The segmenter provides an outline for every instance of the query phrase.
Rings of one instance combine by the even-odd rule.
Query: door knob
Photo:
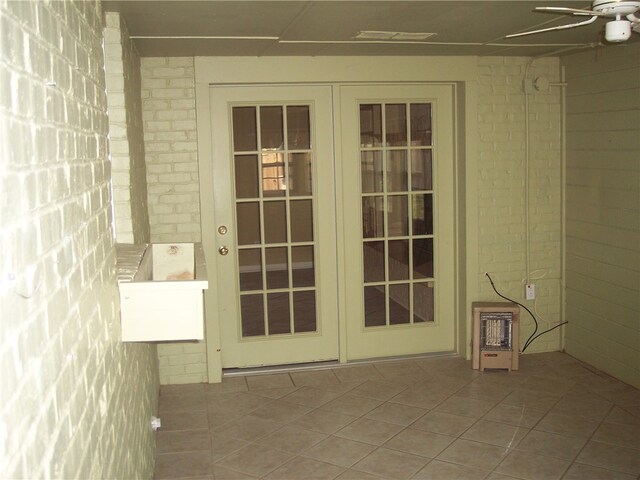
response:
[[[226,256],[229,252],[229,250],[227,246],[220,246],[218,250],[220,255]]]
[[[218,233],[221,235],[225,235],[228,231],[227,227],[224,225],[222,225],[218,227]]]

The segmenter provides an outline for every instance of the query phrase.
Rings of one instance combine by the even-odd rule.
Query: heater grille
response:
[[[509,312],[480,312],[481,332],[480,344],[482,350],[512,350],[512,334],[513,314]]]

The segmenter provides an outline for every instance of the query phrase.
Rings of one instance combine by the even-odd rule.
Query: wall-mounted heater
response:
[[[519,358],[519,320],[520,310],[516,304],[504,302],[474,302],[472,306],[473,314],[473,335],[472,368],[482,370],[489,369],[497,369],[518,370]]]

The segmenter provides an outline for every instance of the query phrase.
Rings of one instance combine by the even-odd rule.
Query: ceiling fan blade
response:
[[[607,16],[603,13],[590,10],[578,9],[566,7],[537,7],[533,10],[537,11],[566,14],[579,15],[602,16]]]
[[[589,19],[584,21],[571,24],[567,24],[554,27],[530,31],[506,35],[505,38],[511,38],[529,35],[552,31],[568,29],[590,24],[594,22],[599,16],[593,16]]]

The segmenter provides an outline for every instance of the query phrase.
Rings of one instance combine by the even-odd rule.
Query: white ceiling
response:
[[[484,1],[480,0],[450,1],[415,0],[411,1],[340,0],[284,1],[260,0],[193,1],[189,0],[146,1],[134,0],[103,0],[105,11],[121,11],[141,56],[303,56],[336,55],[485,55],[534,56],[601,42],[605,20],[599,19],[592,25],[512,39],[503,39],[506,34],[584,20],[580,17],[533,12],[535,6],[564,6],[589,9],[589,2],[573,0],[545,1]],[[353,38],[361,31],[429,32],[438,34],[423,42],[405,43],[390,40],[373,42]],[[640,35],[634,34],[628,43],[640,41]],[[617,44],[615,48],[624,48],[624,44]]]

